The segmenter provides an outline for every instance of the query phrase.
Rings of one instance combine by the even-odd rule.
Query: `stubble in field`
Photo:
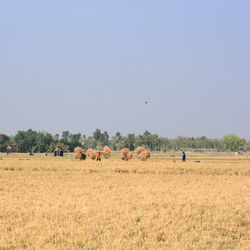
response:
[[[183,249],[210,249],[227,248],[248,249],[250,242],[249,199],[250,187],[249,174],[250,168],[248,162],[231,162],[217,163],[205,162],[197,165],[193,162],[186,163],[162,160],[150,160],[144,163],[137,160],[126,162],[114,159],[101,162],[96,162],[89,160],[82,162],[72,160],[54,159],[38,159],[2,159],[0,165],[0,249],[18,249],[22,248],[35,249]]]

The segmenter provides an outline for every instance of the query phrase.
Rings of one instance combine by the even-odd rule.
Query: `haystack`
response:
[[[89,158],[92,153],[94,151],[92,149],[88,149],[87,151],[87,155]]]
[[[94,150],[90,156],[90,159],[95,160],[96,158],[96,152],[95,154]]]
[[[138,158],[142,161],[146,161],[150,156],[150,151],[146,149],[147,150],[142,151],[138,156]]]
[[[109,159],[111,156],[111,149],[107,146],[106,145],[103,149],[103,155],[105,159]]]
[[[135,153],[138,155],[145,150],[145,148],[141,146],[140,146],[135,149]]]
[[[74,150],[74,159],[85,160],[86,158],[86,151],[79,147],[76,147]]]
[[[133,157],[133,153],[130,151],[127,155],[127,159],[131,159]]]
[[[125,148],[121,150],[121,156],[120,157],[121,159],[126,161],[132,158],[133,156],[132,152],[129,152],[131,151],[127,148]]]
[[[142,152],[146,152],[145,153],[147,156],[148,159],[151,155],[150,151],[147,149],[146,149]]]
[[[96,158],[96,154],[95,151],[91,150],[93,149],[88,149],[87,152],[88,157],[93,160],[97,159]]]

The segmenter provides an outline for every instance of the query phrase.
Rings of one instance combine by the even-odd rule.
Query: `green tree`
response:
[[[55,134],[55,136],[53,138],[54,141],[57,142],[59,141],[59,134]]]
[[[90,148],[95,149],[97,148],[97,142],[93,136],[91,136],[86,139],[85,140],[85,144],[86,148]]]
[[[17,131],[19,132],[15,135],[14,140],[16,143],[18,148],[18,152],[31,152],[32,150],[36,145],[36,138],[37,132],[36,132],[31,129],[30,129],[26,131]]]
[[[52,141],[49,146],[48,148],[48,152],[54,152],[54,151],[56,148],[57,147],[55,142],[53,141]]]
[[[117,141],[115,142],[119,143],[122,139],[122,136],[120,132],[117,132],[115,135]]]
[[[67,145],[69,146],[69,150],[72,152],[73,151],[75,147],[81,146],[81,142],[82,136],[81,138],[81,133],[76,133],[78,134],[71,134],[68,136],[68,140]]]
[[[93,138],[97,141],[101,141],[102,137],[102,134],[100,129],[96,129],[93,133]]]
[[[100,129],[96,129],[94,133],[93,132],[93,137],[96,141],[98,147],[102,147],[106,145],[109,145],[109,136],[107,132],[108,131],[104,131],[104,133],[102,133]]]
[[[109,136],[107,132],[108,131],[104,131],[104,133],[102,135],[102,146],[109,145]]]
[[[135,135],[130,133],[130,134],[127,135],[127,139],[128,145],[129,150],[134,151],[135,149],[135,139],[136,141]]]
[[[8,143],[7,147],[8,146],[9,146],[13,149],[10,151],[14,152],[18,152],[18,146],[16,142],[15,143],[13,136]]]
[[[240,138],[233,134],[229,134],[222,137],[222,143],[224,150],[229,151],[236,151],[243,150],[246,143],[245,139]]]
[[[69,138],[70,132],[68,131],[63,131],[62,134],[62,140],[60,140],[64,142],[62,143],[67,143]]]
[[[116,135],[112,137],[109,143],[112,149],[115,150],[116,150],[121,147],[123,137],[122,136],[120,132],[118,132],[115,134]]]
[[[0,152],[6,152],[8,144],[10,140],[10,137],[6,136],[8,135],[1,134],[0,137]]]
[[[166,152],[166,151],[171,149],[170,142],[171,141],[167,138],[159,138],[160,150]]]
[[[69,152],[69,146],[62,143],[58,143],[57,142],[56,147],[61,147],[62,148],[64,152]]]
[[[49,151],[49,146],[53,141],[53,136],[50,134],[46,132],[41,132],[37,133],[35,140],[35,145],[33,149],[34,152],[38,152],[43,153]]]

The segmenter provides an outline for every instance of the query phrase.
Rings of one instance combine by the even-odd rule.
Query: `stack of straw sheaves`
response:
[[[132,158],[133,157],[133,153],[127,148],[125,148],[121,150],[121,154],[120,157],[121,159],[126,161]]]
[[[74,150],[74,159],[85,160],[86,158],[86,151],[84,150],[80,147],[76,147]]]
[[[94,150],[92,149],[88,149],[87,152],[88,157],[93,160],[97,159],[96,158],[96,154]]]
[[[103,150],[103,155],[105,159],[109,159],[111,156],[111,149],[107,146],[105,146]]]
[[[144,148],[145,147],[137,147],[135,151],[137,154],[139,159],[143,161],[146,161],[151,155],[150,151],[149,150]]]

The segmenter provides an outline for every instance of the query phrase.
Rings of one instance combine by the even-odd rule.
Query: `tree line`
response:
[[[126,147],[133,151],[138,146],[143,146],[152,151],[172,151],[189,150],[198,152],[209,151],[219,152],[228,151],[234,152],[235,151],[250,151],[250,141],[243,138],[240,138],[233,134],[226,135],[219,139],[206,138],[206,136],[196,137],[191,137],[179,136],[175,138],[171,138],[161,137],[156,134],[152,134],[148,131],[146,131],[141,135],[136,135],[131,133],[125,136],[118,132],[113,136],[110,137],[106,131],[102,132],[100,129],[96,129],[90,137],[80,133],[71,133],[68,131],[63,131],[61,135],[57,134],[53,135],[47,132],[38,132],[31,129],[25,131],[18,131],[16,135],[12,136],[8,136],[3,134],[0,135],[0,152],[6,152],[8,146],[12,152],[20,152],[24,153],[28,152],[39,153],[52,152],[59,146],[63,148],[65,152],[73,152],[74,148],[79,146],[85,149],[90,148],[100,150],[107,144],[112,150],[119,150]]]

